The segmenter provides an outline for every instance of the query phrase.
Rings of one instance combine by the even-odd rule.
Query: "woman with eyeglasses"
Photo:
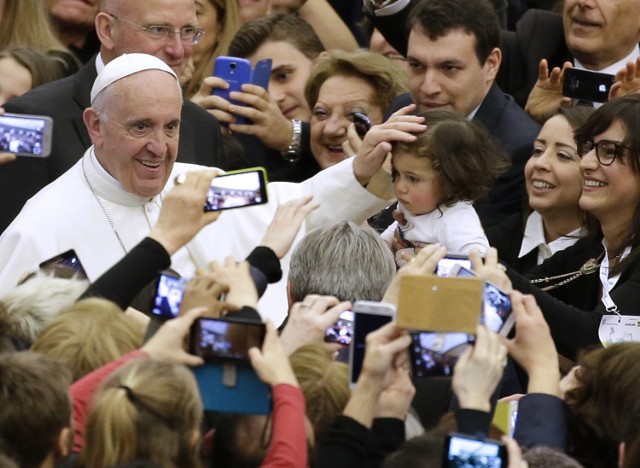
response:
[[[640,316],[640,191],[640,95],[632,95],[608,102],[598,109],[575,131],[582,178],[582,190],[579,202],[580,207],[595,218],[594,226],[590,227],[590,236],[587,242],[575,245],[555,254],[531,272],[531,282],[511,270],[507,271],[515,289],[534,294],[549,326],[559,352],[572,359],[582,349],[598,344],[628,339],[616,327],[618,315]],[[563,290],[563,303],[545,292],[553,289],[556,296]]]

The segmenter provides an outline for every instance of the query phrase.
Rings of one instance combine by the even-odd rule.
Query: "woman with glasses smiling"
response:
[[[618,314],[640,316],[640,182],[640,95],[632,95],[608,102],[598,109],[575,132],[583,185],[578,205],[595,219],[588,242],[575,245],[557,253],[531,272],[531,282],[511,270],[507,271],[515,289],[534,294],[549,325],[559,353],[573,359],[580,350],[602,342],[607,343],[618,332],[609,324],[601,324],[604,316]],[[563,303],[545,292],[552,289],[556,297],[562,296]]]

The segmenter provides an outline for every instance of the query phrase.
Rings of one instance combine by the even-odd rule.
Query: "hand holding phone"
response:
[[[502,442],[496,440],[457,433],[451,433],[445,438],[443,464],[443,468],[466,466],[472,466],[498,468],[506,468],[508,465],[508,459],[506,447]]]
[[[249,359],[248,350],[253,347],[262,347],[266,331],[264,323],[247,321],[225,318],[199,318],[192,326],[190,338],[190,352],[201,357],[207,362],[213,362],[227,360],[248,363]]]
[[[595,72],[573,68],[568,68],[564,71],[563,88],[563,95],[577,100],[602,103],[608,101],[609,92],[611,87],[615,82],[615,75]]]
[[[187,281],[179,276],[169,271],[163,271],[157,278],[155,288],[156,292],[152,300],[150,309],[152,314],[163,319],[169,319],[177,317],[179,312],[185,288]]]
[[[204,211],[216,211],[243,207],[268,203],[266,175],[265,169],[256,167],[238,171],[234,171],[218,176],[212,179],[209,190],[207,194]]]
[[[53,121],[51,117],[39,115],[27,115],[4,113],[0,118],[0,151],[13,153],[18,156],[45,157],[49,156],[51,152]]]

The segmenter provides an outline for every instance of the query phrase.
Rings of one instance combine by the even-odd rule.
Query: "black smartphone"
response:
[[[371,122],[369,118],[366,114],[359,112],[355,112],[351,115],[353,115],[353,120],[355,127],[357,133],[362,140],[371,127]]]
[[[448,333],[438,332],[416,332],[411,334],[412,341],[409,351],[412,376],[416,378],[431,377],[445,377],[452,376],[454,367],[459,357],[467,348],[473,344],[475,336],[464,333],[452,332]]]
[[[53,272],[55,276],[61,276],[66,277],[75,275],[83,280],[88,278],[84,269],[75,251],[72,249],[44,261],[39,264],[39,269],[45,271]],[[71,274],[68,275],[64,273],[65,270]]]
[[[513,327],[515,322],[515,317],[512,313],[512,305],[509,295],[491,283],[485,282],[482,319],[484,324],[491,330],[503,336],[507,336]],[[475,277],[475,273],[469,269],[461,265],[455,265],[450,272],[452,276]]]
[[[236,320],[225,318],[198,318],[191,328],[190,341],[190,353],[203,357],[205,361],[211,362],[229,360],[240,362],[249,362],[248,351],[251,347],[261,348],[264,341],[266,330],[264,323]]]
[[[471,269],[471,263],[470,259],[466,256],[458,255],[448,255],[437,262],[436,275],[444,277],[449,276],[452,269],[455,265],[459,264],[466,268]]]
[[[349,359],[350,377],[350,385],[354,386],[358,379],[361,371],[365,353],[366,336],[371,332],[380,328],[391,321],[395,318],[396,310],[394,305],[384,303],[369,301],[357,301],[352,309],[354,314],[353,325],[353,331],[350,349]]]
[[[450,433],[445,437],[442,468],[472,467],[493,468],[506,468],[508,465],[508,454],[505,445],[500,441],[458,433]]]
[[[19,156],[42,157],[48,157],[51,152],[53,121],[51,117],[39,115],[15,114],[6,113],[0,116],[0,151],[13,153]]]
[[[152,314],[158,317],[165,319],[175,318],[178,314],[180,310],[180,306],[187,280],[170,272],[161,272],[156,282],[156,293],[152,301],[150,309]]]
[[[353,332],[353,325],[354,315],[353,311],[348,310],[341,313],[337,321],[331,326],[326,329],[325,333],[324,342],[337,343],[343,345],[350,345]]]
[[[268,202],[267,189],[267,181],[265,169],[260,167],[256,167],[237,171],[233,171],[213,178],[208,192],[204,208],[204,211],[216,211],[243,207],[264,204]]]
[[[563,95],[574,99],[593,102],[606,102],[608,99],[609,91],[615,80],[615,75],[595,72],[573,68],[570,68],[564,71],[563,88]]]

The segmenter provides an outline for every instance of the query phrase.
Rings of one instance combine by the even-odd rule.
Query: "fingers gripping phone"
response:
[[[572,68],[564,70],[563,87],[563,95],[577,100],[595,102],[607,102],[610,89],[615,81],[615,75],[594,72]]]
[[[230,172],[216,177],[212,179],[205,203],[204,211],[216,211],[243,207],[264,204],[268,202],[266,173],[264,168],[251,168],[243,170]]]
[[[43,157],[48,157],[51,152],[53,121],[51,117],[39,115],[26,115],[6,113],[0,116],[0,151],[15,153],[18,156]]]

